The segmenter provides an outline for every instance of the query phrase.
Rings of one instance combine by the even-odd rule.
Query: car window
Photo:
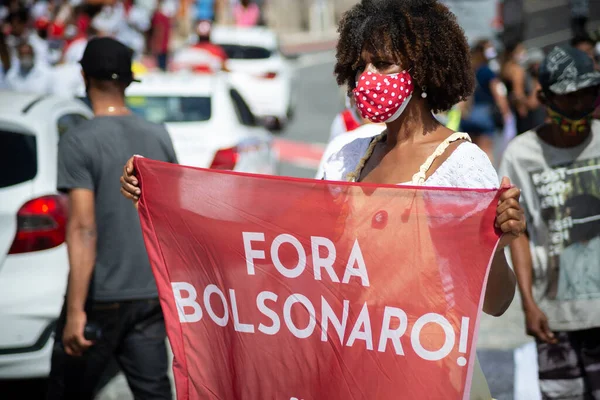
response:
[[[59,139],[62,135],[82,122],[88,120],[86,116],[76,113],[63,114],[65,115],[60,116],[57,122],[57,128]]]
[[[28,181],[34,178],[37,173],[37,159],[36,140],[35,136],[11,131],[0,129],[0,188],[4,188]]]
[[[233,102],[237,117],[239,121],[242,125],[249,126],[256,126],[257,124],[256,118],[242,97],[236,89],[230,89],[230,95]]]
[[[148,121],[156,123],[191,122],[206,121],[211,118],[211,97],[189,97],[167,96],[128,96],[126,99],[127,106],[135,113]]]
[[[227,55],[231,59],[243,59],[247,60],[262,59],[267,59],[271,56],[272,52],[265,48],[257,46],[246,46],[234,44],[221,44],[220,46],[223,48]]]

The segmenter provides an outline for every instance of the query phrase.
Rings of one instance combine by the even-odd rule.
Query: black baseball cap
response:
[[[87,45],[80,63],[86,76],[94,79],[119,81],[128,84],[134,81],[140,82],[133,77],[132,66],[133,50],[115,39],[108,37],[92,38]]]
[[[580,50],[570,46],[557,46],[548,54],[540,66],[539,71],[539,81],[544,91],[548,91],[558,95],[563,95],[579,91],[580,90],[600,85],[600,72],[595,69],[594,62],[589,55]]]

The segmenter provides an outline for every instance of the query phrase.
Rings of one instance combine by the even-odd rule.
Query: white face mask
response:
[[[527,62],[527,53],[525,52],[521,52],[515,56],[515,60],[518,64],[523,65]]]
[[[488,61],[496,58],[498,54],[497,53],[496,49],[492,47],[489,47],[485,49],[484,53],[485,57]]]

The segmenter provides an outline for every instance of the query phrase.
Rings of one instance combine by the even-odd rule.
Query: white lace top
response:
[[[497,173],[486,154],[477,146],[471,143],[468,135],[461,133],[455,133],[445,140],[415,173],[411,182],[403,183],[405,185],[423,185],[433,187],[454,187],[476,189],[495,189],[499,187],[499,181]],[[326,180],[336,181],[354,181],[364,165],[364,160],[369,156],[373,146],[372,142],[379,137],[359,137],[353,139],[331,155],[323,165],[322,178]],[[492,400],[486,379],[481,369],[477,356],[474,363],[470,400]],[[445,151],[450,143],[460,139],[468,140],[458,146],[452,153],[430,176],[426,178],[426,173],[435,159]],[[453,288],[451,284],[446,288],[451,292]]]
[[[499,187],[499,179],[496,171],[486,154],[477,146],[470,142],[463,142],[452,153],[422,184],[431,187],[449,187],[494,189]],[[334,181],[345,181],[352,180],[352,175],[367,152],[373,138],[357,138],[346,144],[338,151],[330,156],[323,166],[323,179]],[[413,185],[410,181],[402,184]]]

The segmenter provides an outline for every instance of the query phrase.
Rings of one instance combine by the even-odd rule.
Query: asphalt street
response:
[[[338,88],[333,77],[334,52],[322,52],[302,55],[298,61],[295,89],[297,105],[295,118],[279,137],[293,148],[297,145],[298,152],[302,152],[303,145],[309,144],[314,148],[322,148],[327,141],[330,126],[334,117],[343,107],[342,89]],[[494,396],[498,400],[513,400],[513,382],[514,374],[513,349],[529,340],[524,334],[523,321],[519,300],[515,299],[507,314],[499,318],[483,317],[480,328],[478,355]],[[570,38],[568,0],[527,0],[525,4],[526,36],[526,46],[531,47],[548,47],[568,40]],[[103,391],[98,400],[128,400],[132,398],[123,376],[119,375]],[[283,162],[280,169],[282,175],[288,176],[312,178],[316,171],[315,165],[298,162]],[[18,392],[20,396],[15,398],[39,398],[44,383],[20,382]],[[590,1],[591,5],[590,29],[600,28],[600,1]],[[10,392],[5,392],[6,383],[0,382],[0,397],[9,400],[13,397],[3,397],[8,393],[14,393],[15,384],[10,387]]]

